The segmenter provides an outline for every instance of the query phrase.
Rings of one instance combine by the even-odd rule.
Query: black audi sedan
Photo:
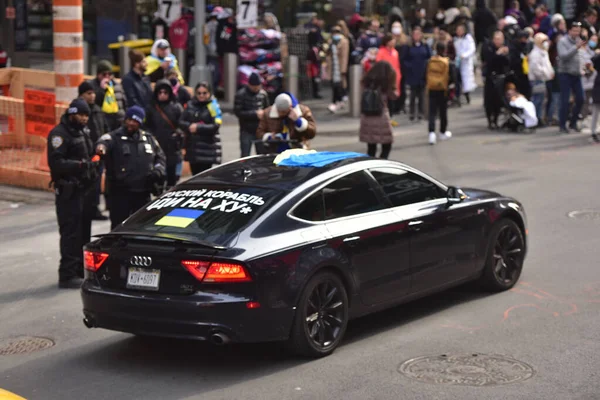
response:
[[[327,356],[338,346],[351,319],[471,281],[477,281],[488,291],[503,291],[515,285],[521,273],[526,252],[527,227],[523,207],[517,200],[488,191],[448,186],[415,169],[401,163],[358,155],[337,153],[333,158],[293,156],[291,163],[271,155],[248,157],[210,169],[173,188],[140,210],[114,230],[85,246],[85,280],[81,290],[85,325],[142,335],[208,340],[218,345],[233,342],[285,341],[294,352],[311,357]]]

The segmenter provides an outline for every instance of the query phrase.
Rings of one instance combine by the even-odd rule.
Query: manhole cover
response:
[[[400,365],[399,372],[409,377],[423,382],[443,384],[471,386],[493,386],[513,383],[525,380],[533,376],[534,372],[533,368],[527,364],[507,357],[481,354],[465,354],[445,355],[421,357],[409,360]]]
[[[10,355],[28,353],[49,348],[50,347],[54,346],[54,342],[50,339],[39,337],[20,336],[15,338],[0,340],[0,355]]]
[[[600,211],[596,210],[574,210],[576,211],[572,211],[567,214],[569,218],[577,219],[596,220],[600,219]]]

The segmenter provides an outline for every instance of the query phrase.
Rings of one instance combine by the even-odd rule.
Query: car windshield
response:
[[[219,245],[225,245],[238,233],[269,208],[280,197],[281,192],[272,189],[229,185],[204,185],[191,188],[179,187],[164,194],[136,213],[130,218],[117,230],[182,234]]]

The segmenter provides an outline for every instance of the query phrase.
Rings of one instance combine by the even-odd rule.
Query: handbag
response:
[[[547,90],[545,82],[540,80],[534,80],[536,81],[532,81],[531,86],[532,90],[532,94],[545,94]]]

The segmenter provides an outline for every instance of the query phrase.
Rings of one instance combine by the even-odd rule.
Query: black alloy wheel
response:
[[[488,250],[488,257],[482,278],[482,283],[485,288],[492,291],[501,291],[510,289],[517,283],[522,271],[525,254],[525,242],[523,234],[521,230],[513,220],[504,219],[497,223],[493,229],[490,236],[490,242]]]
[[[305,287],[296,311],[296,315],[290,338],[290,345],[293,351],[298,354],[310,357],[321,357],[331,354],[339,344],[345,332],[348,320],[348,302],[346,290],[338,276],[329,272],[324,272],[313,277]]]

